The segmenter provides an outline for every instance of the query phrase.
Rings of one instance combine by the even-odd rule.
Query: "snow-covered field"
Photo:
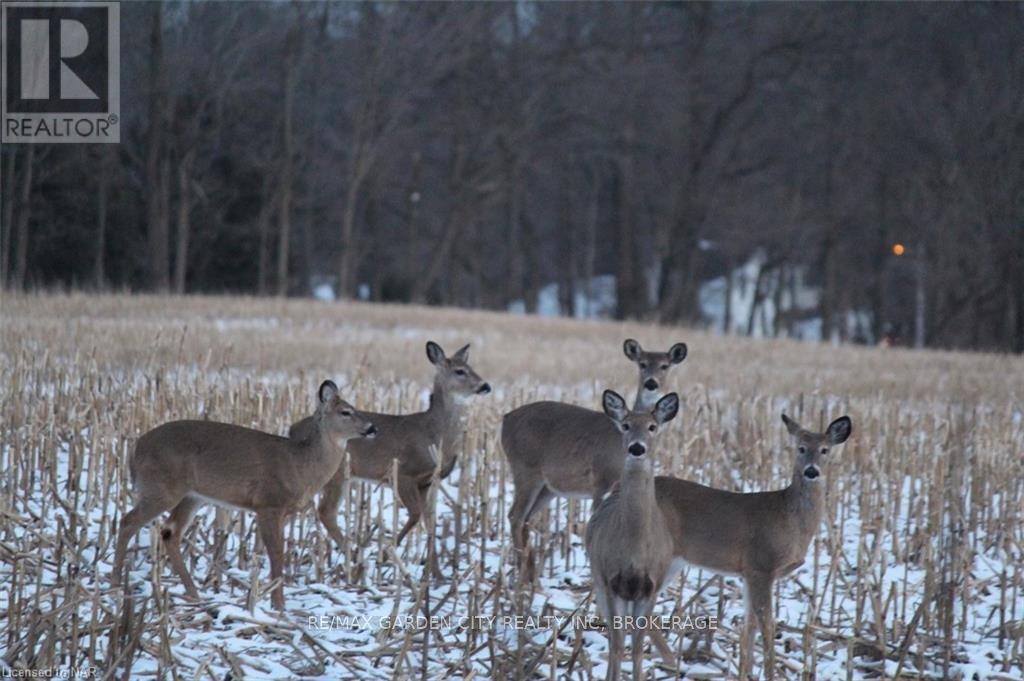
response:
[[[986,679],[1024,679],[1024,360],[1010,357],[847,348],[715,337],[693,330],[554,320],[422,308],[222,298],[180,299],[77,296],[3,299],[0,357],[0,669],[55,669],[122,678],[603,678],[607,661],[606,637],[589,625],[589,572],[581,541],[590,502],[561,500],[533,522],[535,545],[545,556],[538,585],[525,593],[514,588],[507,514],[513,489],[498,441],[501,413],[533,399],[561,399],[594,406],[605,386],[633,394],[635,374],[619,348],[628,335],[657,350],[683,339],[691,353],[669,382],[683,397],[683,412],[656,444],[661,472],[736,490],[776,489],[787,483],[793,454],[778,414],[784,409],[811,426],[849,412],[855,435],[826,467],[829,512],[802,568],[777,584],[777,675],[820,678],[903,677]],[[203,602],[191,603],[163,559],[155,532],[141,531],[129,555],[132,573],[128,590],[109,588],[113,531],[130,503],[126,458],[137,435],[167,420],[202,416],[278,432],[313,410],[315,386],[330,376],[357,407],[399,413],[423,408],[432,379],[422,344],[429,338],[450,349],[472,341],[471,363],[496,391],[473,401],[460,463],[436,494],[432,528],[446,580],[435,584],[423,567],[429,528],[421,526],[397,549],[393,538],[406,517],[388,485],[351,484],[338,519],[350,546],[343,554],[330,545],[311,508],[287,528],[286,612],[270,609],[267,563],[249,514],[202,511],[184,541],[187,563],[202,591]],[[742,605],[740,580],[691,570],[663,593],[655,614],[688,618],[690,630],[669,636],[686,678],[735,678]],[[650,654],[646,668],[659,679],[677,676]]]

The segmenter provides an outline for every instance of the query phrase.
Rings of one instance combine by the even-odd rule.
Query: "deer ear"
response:
[[[680,342],[673,345],[670,349],[668,353],[672,364],[678,364],[684,361],[688,353],[688,349],[685,343]]]
[[[321,403],[325,403],[339,396],[339,391],[337,386],[332,380],[325,380],[321,385],[318,391],[318,398]]]
[[[453,355],[453,359],[457,361],[464,362],[468,362],[468,359],[470,344],[466,344],[461,348]]]
[[[620,423],[626,418],[628,411],[625,401],[619,394],[612,390],[604,390],[602,402],[605,414],[615,421]]]
[[[795,435],[799,432],[801,428],[799,424],[794,420],[790,418],[784,413],[782,415],[782,420],[786,426],[787,430],[791,435]]]
[[[657,421],[660,425],[672,420],[677,416],[679,409],[679,396],[674,392],[662,397],[655,405],[653,412]]]
[[[833,421],[827,429],[825,434],[829,444],[833,446],[843,443],[848,439],[852,432],[852,420],[847,416],[842,416]]]
[[[445,360],[445,354],[442,348],[436,343],[432,341],[428,341],[426,344],[426,352],[428,360],[433,364],[436,365]]]
[[[639,361],[642,350],[640,343],[634,339],[630,338],[624,341],[623,346],[623,350],[626,357],[632,361],[635,362]]]

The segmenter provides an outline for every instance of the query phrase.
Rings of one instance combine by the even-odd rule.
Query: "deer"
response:
[[[365,413],[378,426],[378,437],[372,441],[354,440],[347,443],[349,467],[341,466],[323,489],[318,506],[318,517],[339,550],[345,547],[344,539],[337,522],[338,509],[344,485],[350,472],[352,478],[374,482],[388,481],[392,475],[393,461],[397,459],[397,478],[394,482],[400,499],[409,514],[407,520],[397,536],[397,546],[416,525],[422,516],[436,467],[440,465],[439,478],[444,479],[450,475],[457,460],[456,442],[462,437],[467,400],[476,395],[491,393],[491,386],[478,375],[469,364],[469,344],[465,345],[449,358],[438,343],[429,340],[426,345],[427,360],[435,367],[435,377],[428,410],[421,412],[401,415]],[[295,439],[305,438],[311,424],[308,418],[293,424],[288,436]],[[435,562],[430,568],[439,577],[439,570]],[[441,462],[435,460],[435,451],[441,452]]]
[[[317,412],[311,417],[308,437],[299,441],[232,424],[195,420],[172,421],[157,427],[140,436],[128,464],[137,504],[124,515],[117,538],[111,583],[118,587],[128,543],[140,528],[167,510],[171,515],[160,531],[169,561],[191,599],[198,600],[200,596],[182,558],[180,540],[197,510],[206,503],[256,512],[259,531],[269,557],[271,578],[276,584],[272,593],[272,606],[279,611],[285,607],[282,581],[285,519],[306,507],[342,464],[341,446],[352,439],[372,439],[377,431],[372,421],[341,398],[337,385],[328,379],[319,386]]]
[[[765,675],[772,680],[774,673],[774,620],[772,598],[774,582],[799,568],[804,562],[810,542],[817,532],[824,513],[825,491],[822,465],[827,459],[831,449],[845,442],[852,434],[852,420],[846,415],[833,420],[824,432],[807,431],[785,413],[782,419],[796,449],[791,484],[784,489],[766,492],[740,493],[717,489],[689,481],[667,476],[656,476],[654,484],[656,500],[671,534],[674,568],[677,573],[686,564],[724,575],[741,576],[744,583],[745,619],[740,644],[739,678],[746,678],[752,668],[755,625],[759,628],[765,650],[764,663]],[[652,631],[652,639],[661,634]]]
[[[663,397],[649,410],[627,410],[625,400],[611,389],[603,393],[603,409],[620,434],[620,447],[625,455],[620,479],[594,509],[586,529],[585,546],[590,564],[595,601],[600,615],[604,618],[609,642],[608,680],[619,679],[625,629],[632,628],[633,640],[632,647],[633,679],[641,679],[643,672],[643,636],[659,593],[670,575],[673,560],[672,536],[655,498],[655,479],[650,452],[655,437],[664,424],[675,418],[679,409],[679,395],[671,393]],[[633,618],[632,622],[622,621],[624,617]]]
[[[621,475],[625,453],[621,446],[621,436],[614,423],[603,412],[551,400],[524,405],[504,415],[501,440],[514,482],[514,499],[509,515],[513,544],[521,576],[531,583],[534,578],[533,560],[527,549],[529,536],[528,520],[555,496],[591,498],[596,504]],[[639,383],[633,407],[634,411],[649,411],[658,399],[671,369],[685,360],[688,351],[685,343],[676,343],[666,352],[647,352],[635,339],[624,340],[623,353],[638,367]]]

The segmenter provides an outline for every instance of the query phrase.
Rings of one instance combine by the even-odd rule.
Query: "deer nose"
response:
[[[809,479],[813,480],[820,476],[820,470],[815,466],[807,466],[804,471],[804,476]]]
[[[491,393],[491,386],[487,383],[485,383],[477,389],[476,393],[482,395]]]
[[[364,437],[373,438],[378,432],[375,426],[371,424],[365,429],[363,433]]]
[[[643,443],[639,442],[633,442],[628,448],[628,452],[632,455],[638,457],[644,455],[646,451],[646,447]]]
[[[658,389],[658,382],[652,378],[648,378],[644,384],[644,388],[649,391],[653,391]]]

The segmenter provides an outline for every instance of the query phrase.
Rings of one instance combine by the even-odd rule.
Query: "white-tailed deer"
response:
[[[502,445],[512,473],[515,489],[514,501],[509,514],[512,538],[521,571],[525,570],[527,582],[533,580],[533,559],[528,553],[528,520],[555,495],[591,498],[596,503],[621,476],[625,454],[621,446],[621,436],[614,423],[601,412],[574,405],[550,401],[542,401],[522,406],[504,415],[502,430]],[[658,398],[671,368],[683,362],[687,355],[687,345],[678,342],[666,352],[646,352],[634,339],[627,339],[623,346],[624,354],[638,366],[639,382],[634,407],[634,411],[649,411]]]
[[[679,397],[674,393],[662,397],[651,410],[628,411],[623,397],[608,389],[603,396],[604,411],[620,432],[620,446],[625,459],[620,479],[610,493],[595,508],[586,530],[586,549],[590,563],[595,601],[608,629],[609,655],[607,679],[619,679],[625,628],[633,631],[633,679],[642,679],[644,623],[637,623],[636,618],[650,619],[657,596],[669,575],[673,557],[672,538],[655,498],[653,464],[650,453],[654,438],[661,427],[678,414]],[[630,623],[622,619],[633,618]]]
[[[198,599],[198,593],[183,560],[180,548],[181,537],[198,508],[207,502],[256,512],[263,543],[269,556],[272,580],[280,580],[283,571],[284,521],[291,514],[304,508],[341,466],[343,443],[355,438],[372,438],[376,431],[374,424],[339,396],[337,385],[328,380],[318,390],[319,405],[312,419],[310,436],[302,442],[231,424],[195,420],[175,421],[156,427],[141,436],[128,463],[138,504],[122,518],[115,551],[112,582],[119,585],[127,544],[141,527],[166,510],[172,512],[161,533],[170,563],[190,596]],[[283,588],[279,581],[272,595],[272,605],[279,610],[284,608]]]
[[[722,574],[742,576],[745,584],[746,615],[741,640],[739,676],[744,679],[752,668],[754,625],[760,628],[765,648],[765,675],[772,679],[774,671],[774,628],[772,590],[777,579],[794,571],[803,564],[810,541],[818,531],[824,510],[824,484],[821,467],[831,448],[846,441],[852,432],[852,422],[846,415],[834,420],[824,432],[806,431],[783,413],[782,417],[797,449],[791,485],[782,490],[754,493],[730,492],[671,477],[659,476],[655,479],[656,499],[672,537],[673,555],[679,569],[685,563]]]
[[[466,400],[471,396],[490,393],[491,387],[469,365],[469,345],[464,346],[449,359],[438,344],[431,341],[426,344],[427,357],[436,370],[429,408],[423,412],[401,415],[366,413],[378,428],[377,438],[371,442],[354,440],[347,445],[350,458],[350,474],[354,478],[377,482],[389,479],[392,474],[393,460],[398,459],[398,478],[395,482],[399,496],[410,516],[398,535],[396,543],[400,543],[421,517],[429,488],[438,463],[435,459],[434,450],[442,453],[440,477],[445,479],[454,467],[457,456],[457,446],[464,429],[463,421]],[[345,480],[345,466],[341,466],[323,489],[318,507],[319,518],[339,548],[344,548],[344,540],[337,522],[337,512]],[[289,435],[294,439],[308,437],[309,418],[292,425]]]

